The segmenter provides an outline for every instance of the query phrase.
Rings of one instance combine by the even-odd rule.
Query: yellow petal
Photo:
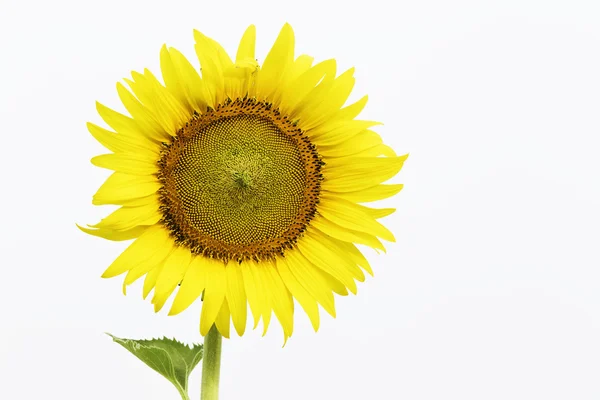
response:
[[[339,111],[346,102],[353,89],[355,82],[354,73],[355,71],[354,66],[337,77],[327,103],[325,103],[322,109],[325,114],[329,115],[335,111]]]
[[[357,117],[366,105],[368,100],[368,96],[364,95],[361,99],[356,102],[341,109],[336,113],[332,117],[333,120],[352,120]]]
[[[288,82],[293,82],[305,72],[310,69],[314,60],[314,57],[306,55],[299,55],[296,59],[292,65],[287,71],[287,77]]]
[[[139,207],[151,204],[156,204],[158,200],[158,197],[156,193],[155,193],[148,196],[140,197],[141,198],[130,199],[126,201],[124,201],[122,205],[130,207]]]
[[[236,56],[236,64],[244,61],[247,59],[255,59],[255,49],[256,33],[256,29],[254,25],[250,25],[246,30],[241,39]]]
[[[357,154],[378,145],[382,143],[382,138],[375,132],[367,129],[363,130],[356,134],[351,134],[344,140],[333,145],[319,145],[319,153],[325,157],[343,157]]]
[[[211,98],[206,101],[210,104],[219,104],[224,101],[227,88],[223,72],[232,67],[233,63],[223,48],[218,43],[197,31],[193,31],[196,42],[195,49],[201,65],[202,75],[203,80],[206,86],[207,92]]]
[[[316,301],[302,285],[298,281],[290,271],[287,265],[288,263],[286,258],[282,257],[282,258],[277,259],[277,269],[281,278],[285,285],[292,295],[299,303],[309,317],[314,330],[318,331],[320,320],[318,307]]]
[[[145,69],[143,76],[151,90],[151,99],[153,106],[154,112],[162,116],[167,121],[163,126],[165,129],[174,130],[171,135],[175,135],[176,131],[187,123],[191,116],[190,110],[185,108],[186,101],[181,101],[167,90],[158,80],[150,70]]]
[[[281,109],[284,114],[292,114],[297,107],[307,98],[323,78],[327,76],[332,82],[332,77],[335,76],[336,66],[336,62],[333,58],[322,62],[312,67],[293,80],[281,95]],[[309,102],[311,99],[307,99]]]
[[[333,85],[326,98],[314,111],[309,117],[303,120],[303,129],[308,130],[320,125],[325,121],[331,119],[333,114],[339,111],[349,96],[355,84],[355,79],[353,76],[354,68],[351,68],[336,78]]]
[[[208,259],[203,256],[197,255],[192,260],[184,276],[180,287],[168,315],[175,315],[183,311],[187,308],[199,297],[200,297],[206,286],[206,264],[210,262]]]
[[[317,271],[327,283],[328,287],[334,292],[339,295],[344,296],[348,296],[348,290],[346,286],[341,282],[328,273],[321,269],[317,268]]]
[[[160,63],[163,80],[167,89],[179,102],[187,111],[186,115],[191,115],[193,111],[198,110],[198,104],[191,92],[190,87],[190,83],[201,84],[200,78],[195,71],[185,73],[181,69],[181,63],[185,64],[187,62],[180,52],[177,56],[171,55],[177,50],[173,49],[168,49],[166,45],[162,46],[160,54]],[[185,80],[189,77],[192,81]],[[183,60],[179,57],[183,57]]]
[[[255,282],[254,274],[252,273],[251,268],[256,268],[256,263],[251,261],[243,261],[240,266],[244,285],[244,288],[247,298],[254,320],[253,330],[256,328],[260,319],[262,310],[264,306],[261,302],[262,296],[258,293],[257,286]]]
[[[91,235],[114,241],[119,241],[130,240],[138,237],[146,231],[148,227],[146,226],[137,226],[133,228],[126,230],[116,230],[103,228],[97,229],[93,229],[87,228],[77,225],[78,228],[84,232]]]
[[[200,332],[202,336],[206,335],[212,326],[225,298],[226,280],[225,267],[221,261],[209,258],[206,258],[205,270],[206,272],[206,288],[204,292],[203,305],[201,315],[200,328]]]
[[[157,267],[149,271],[146,275],[143,285],[143,299],[145,299],[155,286],[158,277],[162,269],[163,265],[161,262]],[[126,285],[124,283],[124,292]]]
[[[362,244],[371,247],[375,249],[379,249],[385,252],[385,248],[379,239],[372,235],[359,231],[344,228],[325,218],[321,215],[317,215],[311,222],[311,225],[320,231],[339,240]]]
[[[213,59],[207,56],[203,59],[201,58],[200,54],[205,52],[204,51],[201,46],[197,44],[196,47],[196,52],[199,54],[200,62],[202,66],[202,77],[204,84],[205,82],[206,97],[207,104],[212,107],[215,107],[223,101],[224,87],[223,73],[218,70],[218,68]]]
[[[147,136],[159,142],[163,142],[169,140],[170,136],[161,126],[156,120],[152,112],[145,107],[133,94],[126,89],[124,85],[119,82],[117,85],[117,90],[119,97],[127,110],[133,118],[141,131]]]
[[[391,178],[400,171],[408,155],[397,157],[373,157],[369,158],[353,157],[336,158],[327,160],[326,164],[323,168],[323,175],[326,177],[322,183],[322,187],[325,191],[338,192],[352,192],[366,189],[377,185]]]
[[[233,62],[225,50],[218,42],[211,38],[206,37],[212,47],[214,52],[216,61],[218,62],[222,70],[224,70],[233,64]]]
[[[270,293],[271,287],[269,283],[270,278],[267,275],[266,270],[272,266],[267,263],[257,263],[255,268],[250,269],[254,276],[254,280],[260,299],[259,303],[262,307],[261,313],[263,321],[263,336],[266,334],[271,318],[273,307],[273,301]]]
[[[287,267],[291,273],[296,279],[306,290],[332,317],[336,317],[334,298],[331,291],[332,290],[326,279],[321,275],[319,270],[298,251],[291,251],[286,255]]]
[[[254,54],[255,50],[256,28],[251,24],[245,32],[241,40],[239,45],[235,64],[230,64],[223,68],[224,78],[227,96],[232,99],[239,98],[243,98],[247,96],[255,97],[255,80],[259,67]]]
[[[109,131],[94,124],[88,122],[86,125],[89,131],[96,140],[109,150],[113,152],[118,152],[122,151],[127,147],[127,143],[122,143],[118,135],[114,132]]]
[[[334,249],[328,247],[324,244],[322,235],[318,235],[314,229],[310,229],[305,232],[304,237],[298,241],[297,246],[301,253],[313,264],[337,279],[353,293],[356,294],[357,289],[352,272],[345,263],[340,254],[336,253]]]
[[[340,197],[352,202],[361,203],[377,201],[391,197],[398,193],[402,190],[404,185],[400,184],[388,184],[390,185],[381,184],[372,187],[357,191],[349,192],[342,192],[336,193],[336,196]]]
[[[132,207],[130,206],[121,207],[102,220],[97,224],[90,226],[93,228],[100,228],[118,230],[126,230],[137,227],[139,225],[154,225],[160,220],[162,216],[160,212],[158,211],[160,206],[157,198],[155,196],[154,201],[145,205]]]
[[[384,144],[381,144],[362,150],[354,155],[358,157],[377,157],[381,156],[390,157],[397,157],[396,152],[390,147]]]
[[[155,307],[155,312],[159,312],[168,298],[183,278],[188,267],[191,261],[192,256],[190,250],[184,246],[180,246],[175,248],[166,260],[159,276],[157,280],[154,297],[152,301]]]
[[[132,269],[137,265],[153,255],[157,249],[167,246],[172,241],[167,230],[160,226],[156,225],[150,227],[121,254],[107,269],[102,276],[104,278],[114,277]]]
[[[350,273],[354,279],[360,282],[365,282],[365,276],[362,270],[358,266],[354,257],[349,254],[349,248],[345,245],[348,244],[316,230],[314,232],[315,237],[327,247],[333,250],[337,255],[341,261],[340,262]]]
[[[376,236],[391,242],[395,241],[393,234],[389,230],[361,208],[362,207],[352,202],[323,193],[321,196],[318,208],[319,213],[329,220],[342,227]]]
[[[144,138],[151,139],[144,130],[134,119],[117,112],[109,108],[98,102],[96,102],[96,107],[97,111],[103,120],[113,129],[119,134],[125,135],[131,137],[138,139]]]
[[[228,338],[230,337],[230,332],[231,318],[229,306],[227,301],[223,301],[221,308],[215,320],[215,324],[219,332],[223,337]]]
[[[124,152],[153,155],[158,155],[160,151],[159,145],[144,137],[133,137],[109,131],[94,124],[88,122],[87,127],[92,136],[106,148],[114,152]]]
[[[357,135],[362,133],[369,134],[365,132],[368,128],[382,124],[379,122],[374,121],[352,120],[329,124],[325,124],[318,128],[311,131],[307,132],[312,141],[320,147],[327,146],[337,146],[347,141],[352,139]]]
[[[294,305],[292,296],[284,284],[274,264],[270,264],[262,268],[263,274],[268,292],[271,298],[274,313],[282,326],[285,340],[292,336],[293,328],[293,323]]]
[[[163,266],[166,259],[173,250],[173,243],[168,243],[154,249],[151,254],[144,255],[144,259],[138,263],[136,266],[129,270],[124,280],[123,284],[124,292],[126,286],[130,285],[144,275],[156,269],[161,269]]]
[[[104,182],[93,197],[92,204],[96,205],[113,204],[119,205],[124,204],[134,199],[144,198],[157,192],[162,186],[154,176],[137,176],[126,174],[119,172],[115,172]]]
[[[362,268],[373,277],[373,271],[367,259],[362,253],[354,244],[350,243],[337,243],[344,248],[348,255],[352,258],[354,262]]]
[[[282,78],[287,68],[289,68],[293,62],[294,56],[294,34],[290,25],[286,23],[281,30],[273,46],[266,57],[261,70],[258,74],[257,81],[257,93],[260,97],[259,100],[270,100],[277,88],[281,86]]]
[[[208,96],[204,81],[200,77],[198,72],[194,66],[190,63],[184,55],[174,48],[169,48],[170,56],[175,68],[180,76],[182,86],[189,98],[188,100],[192,108],[202,113],[206,111],[208,104],[213,108],[215,103],[207,104],[207,98]]]
[[[113,153],[97,156],[91,159],[92,164],[99,167],[109,169],[127,174],[136,175],[152,175],[158,172],[158,167],[157,160],[143,155],[139,155],[119,153]]]
[[[226,267],[227,284],[226,291],[226,297],[230,310],[234,326],[239,336],[242,336],[245,330],[247,314],[247,301],[244,286],[244,282],[240,263],[231,260]]]
[[[181,102],[164,87],[148,69],[145,69],[143,74],[132,72],[133,81],[125,79],[137,97],[151,114],[154,120],[158,122],[163,131],[172,136],[190,119],[191,113],[185,109]]]
[[[174,96],[184,105],[189,107],[190,105],[184,89],[182,85],[182,81],[177,70],[174,65],[169,50],[165,43],[162,47],[160,53],[160,66],[163,79],[165,86],[171,93]]]
[[[390,215],[396,211],[396,209],[394,208],[373,208],[360,205],[357,205],[360,209],[370,216],[375,219],[379,219]]]
[[[296,105],[290,108],[288,114],[292,120],[295,119],[299,120],[300,126],[304,129],[302,122],[307,119],[310,119],[313,114],[315,109],[323,102],[326,101],[327,96],[334,83],[334,74],[327,74],[322,79],[318,85],[311,89],[309,93]],[[310,131],[305,133],[310,135]]]
[[[282,100],[284,97],[294,93],[291,87],[301,74],[309,70],[315,58],[305,55],[301,55],[294,61],[290,67],[285,70],[282,79],[280,90],[276,90],[274,93],[272,102],[277,107],[283,110],[282,104]],[[316,81],[313,86],[317,83]]]

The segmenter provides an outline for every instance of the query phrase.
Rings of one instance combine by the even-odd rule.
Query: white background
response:
[[[194,60],[192,29],[196,28],[221,42],[232,54],[247,24],[255,23],[258,30],[257,56],[261,62],[283,23],[289,21],[296,31],[297,54],[308,53],[320,60],[335,57],[343,70],[355,65],[357,80],[353,100],[368,93],[371,99],[362,117],[384,121],[379,133],[399,152],[412,154],[396,181],[407,185],[398,197],[386,202],[399,210],[386,221],[398,237],[385,256],[368,253],[376,274],[359,287],[359,295],[337,299],[338,319],[324,315],[320,331],[315,335],[304,314],[297,312],[295,334],[283,350],[281,330],[274,323],[264,339],[257,330],[224,342],[221,399],[600,399],[600,216],[599,163],[600,101],[600,10],[596,1],[373,1],[333,3],[324,1],[274,2],[256,1],[2,1],[0,9],[0,129],[2,150],[0,157],[0,261],[0,399],[178,399],[174,388],[103,334],[104,330],[125,337],[174,336],[187,342],[198,341],[199,303],[179,316],[155,315],[136,284],[125,298],[121,293],[121,279],[101,280],[100,274],[126,245],[87,236],[77,230],[74,223],[94,223],[108,211],[91,205],[91,197],[108,173],[88,163],[102,149],[85,130],[86,121],[101,122],[95,111],[95,99],[120,110],[114,83],[145,66],[158,73],[160,45],[167,42]],[[191,398],[199,398],[199,368],[191,381]]]

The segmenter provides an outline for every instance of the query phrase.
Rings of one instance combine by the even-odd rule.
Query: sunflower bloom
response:
[[[394,209],[375,209],[360,204],[387,198],[401,191],[402,184],[382,184],[399,172],[407,156],[397,156],[371,128],[379,123],[355,119],[367,103],[367,96],[348,106],[344,106],[354,86],[353,68],[337,76],[335,59],[314,64],[311,56],[294,57],[294,33],[286,23],[261,67],[255,59],[255,27],[249,26],[242,38],[234,61],[217,42],[195,30],[194,34],[201,75],[178,50],[164,46],[159,56],[163,83],[148,70],[132,73],[132,78],[117,84],[118,94],[130,116],[123,115],[97,102],[97,111],[112,131],[88,122],[89,132],[111,152],[91,159],[94,165],[114,171],[93,197],[93,205],[120,205],[117,210],[83,232],[111,240],[135,240],[102,274],[107,278],[126,273],[123,289],[144,276],[143,297],[151,296],[156,313],[174,296],[169,316],[180,313],[201,297],[200,333],[205,336],[214,323],[221,334],[229,338],[231,321],[240,337],[246,329],[248,304],[255,329],[261,319],[266,334],[273,313],[281,325],[286,340],[293,332],[294,298],[304,310],[316,331],[320,325],[319,306],[335,318],[334,294],[357,293],[357,282],[365,281],[364,271],[372,275],[371,267],[355,244],[385,250],[380,240],[394,241],[393,234],[377,220],[392,213]]]

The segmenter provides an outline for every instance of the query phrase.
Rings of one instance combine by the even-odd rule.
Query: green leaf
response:
[[[108,334],[113,340],[121,345],[141,360],[151,368],[162,375],[175,385],[183,399],[189,399],[187,394],[188,378],[194,368],[200,361],[203,355],[203,345],[193,345],[191,348],[184,344],[173,339],[161,338],[163,339],[142,340],[124,339]]]

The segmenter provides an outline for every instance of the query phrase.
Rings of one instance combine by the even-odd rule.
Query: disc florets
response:
[[[246,98],[227,102],[202,114],[194,114],[192,118],[177,134],[170,143],[164,145],[159,163],[160,169],[158,178],[163,186],[159,191],[163,224],[169,229],[176,242],[189,248],[192,252],[227,261],[250,259],[258,260],[271,259],[293,247],[314,216],[319,199],[322,161],[315,147],[303,132],[269,104]]]

